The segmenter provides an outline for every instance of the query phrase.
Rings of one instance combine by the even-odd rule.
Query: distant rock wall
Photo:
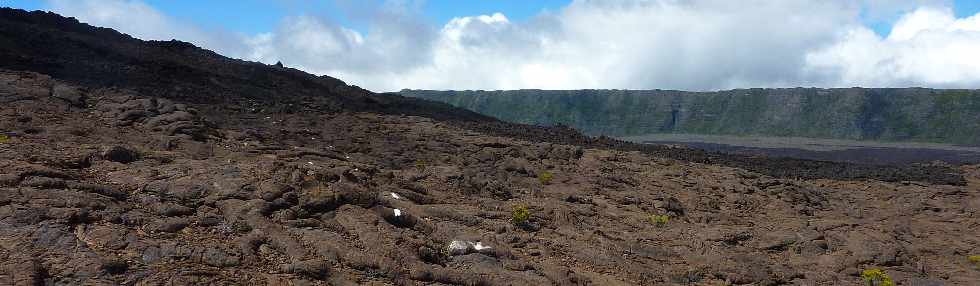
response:
[[[691,92],[656,90],[579,90],[565,91],[537,90],[487,91],[446,91],[402,90],[401,95],[444,102],[504,120],[527,124],[550,125],[561,124],[573,127],[591,135],[628,136],[661,133],[785,136],[863,140],[933,142],[972,145],[980,145],[980,90],[944,90],[917,88],[876,89],[856,88],[836,89],[794,88],[790,89],[743,89],[714,92]]]

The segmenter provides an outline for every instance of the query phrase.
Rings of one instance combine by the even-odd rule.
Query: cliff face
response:
[[[980,217],[968,215],[980,212],[980,168],[918,164],[886,166],[739,155],[587,137],[570,128],[533,126],[504,122],[442,103],[372,93],[328,77],[310,75],[297,70],[230,59],[181,42],[145,42],[53,14],[0,9],[0,285],[665,285],[669,284],[814,285],[857,285],[862,281],[850,273],[869,268],[882,268],[904,285],[976,285],[980,275],[964,256],[975,254],[980,230]],[[523,221],[514,221],[513,209],[526,209],[530,215]]]
[[[692,92],[653,90],[585,90],[563,91],[536,90],[492,91],[443,91],[403,90],[402,95],[440,101],[505,120],[521,123],[545,125],[562,124],[573,127],[591,135],[628,136],[661,133],[785,136],[863,140],[934,142],[973,145],[980,145],[980,93],[976,90],[943,90],[918,88],[878,89],[852,88],[842,89],[795,88],[791,89],[744,89],[714,92]]]

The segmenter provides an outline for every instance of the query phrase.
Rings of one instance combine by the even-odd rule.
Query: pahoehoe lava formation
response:
[[[293,69],[227,58],[179,41],[143,41],[51,13],[0,10],[0,285],[542,285],[785,284],[813,283],[847,285],[860,283],[859,270],[880,267],[898,281],[968,285],[980,279],[980,274],[964,259],[978,251],[980,197],[976,189],[980,171],[976,166],[880,166],[720,154],[588,137],[572,129],[508,123],[440,103],[368,91],[327,76],[315,76]],[[516,224],[511,210],[526,210],[526,217]]]

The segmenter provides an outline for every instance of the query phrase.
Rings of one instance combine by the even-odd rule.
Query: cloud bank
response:
[[[279,62],[317,74],[327,74],[378,92],[409,88],[440,89],[507,89],[530,88],[557,89],[604,88],[710,90],[752,87],[821,86],[980,88],[980,15],[957,19],[946,1],[908,0],[819,1],[785,0],[576,0],[559,10],[516,22],[502,14],[460,16],[445,23],[426,23],[416,1],[387,1],[370,11],[367,31],[359,31],[339,25],[330,19],[308,15],[286,17],[268,32],[250,36],[228,31],[207,31],[178,21],[137,0],[50,0],[51,10],[95,25],[110,27],[143,39],[182,39],[229,56],[269,63]],[[865,23],[890,18],[897,18],[889,35],[879,36]]]
[[[805,68],[823,75],[828,84],[859,86],[917,86],[963,88],[980,88],[980,15],[957,20],[949,8],[927,8],[918,9],[901,17],[887,37],[882,38],[869,29],[860,26],[851,28],[831,46],[808,53]]]

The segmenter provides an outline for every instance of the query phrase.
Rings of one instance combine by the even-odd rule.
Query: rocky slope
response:
[[[748,89],[713,92],[689,92],[658,90],[588,90],[566,91],[538,90],[490,91],[445,91],[403,90],[401,95],[439,101],[512,122],[544,125],[565,124],[592,135],[627,136],[662,133],[781,136],[865,140],[930,142],[973,145],[980,145],[980,93],[976,90],[942,90],[918,88],[888,89],[873,89],[859,88],[837,89],[796,88],[792,89]]]
[[[180,42],[144,42],[55,15],[0,9],[0,209],[0,285],[654,285],[677,284],[714,285],[860,285],[859,271],[879,267],[900,283],[914,285],[974,285],[980,273],[967,257],[978,254],[980,169],[974,167],[912,166],[877,166],[725,155],[586,137],[572,130],[509,124],[437,103],[371,93],[327,77],[317,77],[289,69],[228,59]],[[529,216],[524,223],[513,223],[512,209],[526,205]],[[667,223],[651,221],[652,215],[667,215]]]

